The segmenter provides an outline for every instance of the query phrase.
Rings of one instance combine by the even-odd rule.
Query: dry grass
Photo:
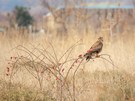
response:
[[[1,101],[61,101],[72,101],[75,99],[77,101],[134,101],[135,99],[135,81],[134,68],[135,64],[134,59],[135,61],[135,47],[133,43],[135,42],[135,36],[131,37],[126,35],[124,36],[119,36],[116,38],[112,38],[110,42],[107,42],[105,38],[104,42],[104,46],[102,54],[109,54],[115,66],[105,60],[101,58],[97,58],[86,63],[86,61],[81,58],[78,58],[78,55],[82,54],[83,55],[97,39],[98,35],[93,35],[92,33],[85,35],[80,35],[73,33],[67,38],[59,38],[55,36],[51,36],[47,35],[39,37],[35,39],[31,38],[28,40],[18,36],[14,38],[1,37],[1,41],[0,46],[1,50],[0,53],[1,61],[0,59],[1,73],[0,71],[1,79],[0,88],[1,90],[0,95]],[[108,56],[103,56],[105,59],[109,60]]]

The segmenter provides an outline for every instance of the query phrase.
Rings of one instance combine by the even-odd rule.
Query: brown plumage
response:
[[[98,39],[91,47],[84,56],[86,59],[86,60],[90,60],[92,57],[93,56],[99,57],[98,56],[98,54],[102,51],[103,43],[103,37],[99,37]]]

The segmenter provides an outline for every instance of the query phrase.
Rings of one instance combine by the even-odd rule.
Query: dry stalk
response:
[[[75,58],[69,59],[69,57],[76,46],[80,45],[79,41],[77,42],[64,52],[60,58],[58,58],[57,54],[53,45],[50,42],[49,44],[53,53],[51,53],[45,48],[41,49],[36,47],[32,45],[33,49],[32,51],[25,47],[20,45],[15,48],[16,49],[24,53],[27,56],[18,56],[18,57],[15,62],[12,63],[12,72],[10,76],[10,82],[19,69],[26,69],[27,72],[37,80],[38,83],[41,91],[43,90],[43,80],[45,79],[45,75],[48,75],[48,77],[52,77],[52,80],[47,82],[51,83],[53,86],[52,81],[55,81],[57,86],[56,88],[54,87],[52,88],[57,89],[56,94],[59,100],[62,101],[66,98],[71,100],[76,101],[76,96],[77,98],[76,91],[76,76],[77,72],[81,66],[82,65],[84,66],[88,61],[85,63],[83,62],[85,58],[81,56],[80,56],[77,58]],[[98,57],[92,57],[91,59],[101,58],[102,59],[113,65],[113,69],[115,67],[119,68],[116,66],[115,66],[113,61],[112,60],[110,55],[106,54],[102,54]],[[72,77],[72,85],[66,80],[70,77]],[[72,64],[68,67],[64,68],[65,65],[70,62]],[[64,89],[66,89],[68,93],[68,95],[64,95]],[[63,71],[65,68],[67,71],[64,75]],[[73,72],[73,74],[72,75],[68,75],[71,74],[71,69]],[[108,59],[103,56],[107,56],[110,58]],[[39,53],[38,55],[35,53],[34,53],[35,51]],[[57,79],[54,79],[55,78]],[[70,89],[71,88],[73,89]]]

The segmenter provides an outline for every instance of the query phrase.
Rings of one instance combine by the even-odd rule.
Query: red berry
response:
[[[59,67],[61,64],[62,63],[58,63]]]
[[[65,69],[63,67],[62,71],[63,73]]]
[[[6,76],[9,76],[8,72],[7,74],[6,72]]]
[[[81,58],[82,56],[82,54],[81,54],[77,57]]]
[[[10,70],[9,66],[8,68],[7,66],[7,72],[11,71]]]

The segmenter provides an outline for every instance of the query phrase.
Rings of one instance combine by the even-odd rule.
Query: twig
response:
[[[76,73],[84,59],[85,58],[83,58],[78,65],[74,72],[73,77],[73,95],[74,99],[73,97],[74,101],[76,101],[75,98],[76,100],[75,95],[75,77]]]
[[[64,54],[60,57],[59,62],[71,49],[71,52],[74,48],[75,47],[79,45],[78,43],[80,42],[80,40],[78,41],[66,50]]]
[[[115,65],[114,64],[113,60],[112,60],[110,55],[106,54],[102,54],[101,53],[100,57],[101,58],[107,61],[111,64],[112,64],[114,69],[115,66],[117,69],[120,68]],[[110,60],[110,61],[103,57],[101,57],[101,56],[105,56],[104,55],[108,56]]]

